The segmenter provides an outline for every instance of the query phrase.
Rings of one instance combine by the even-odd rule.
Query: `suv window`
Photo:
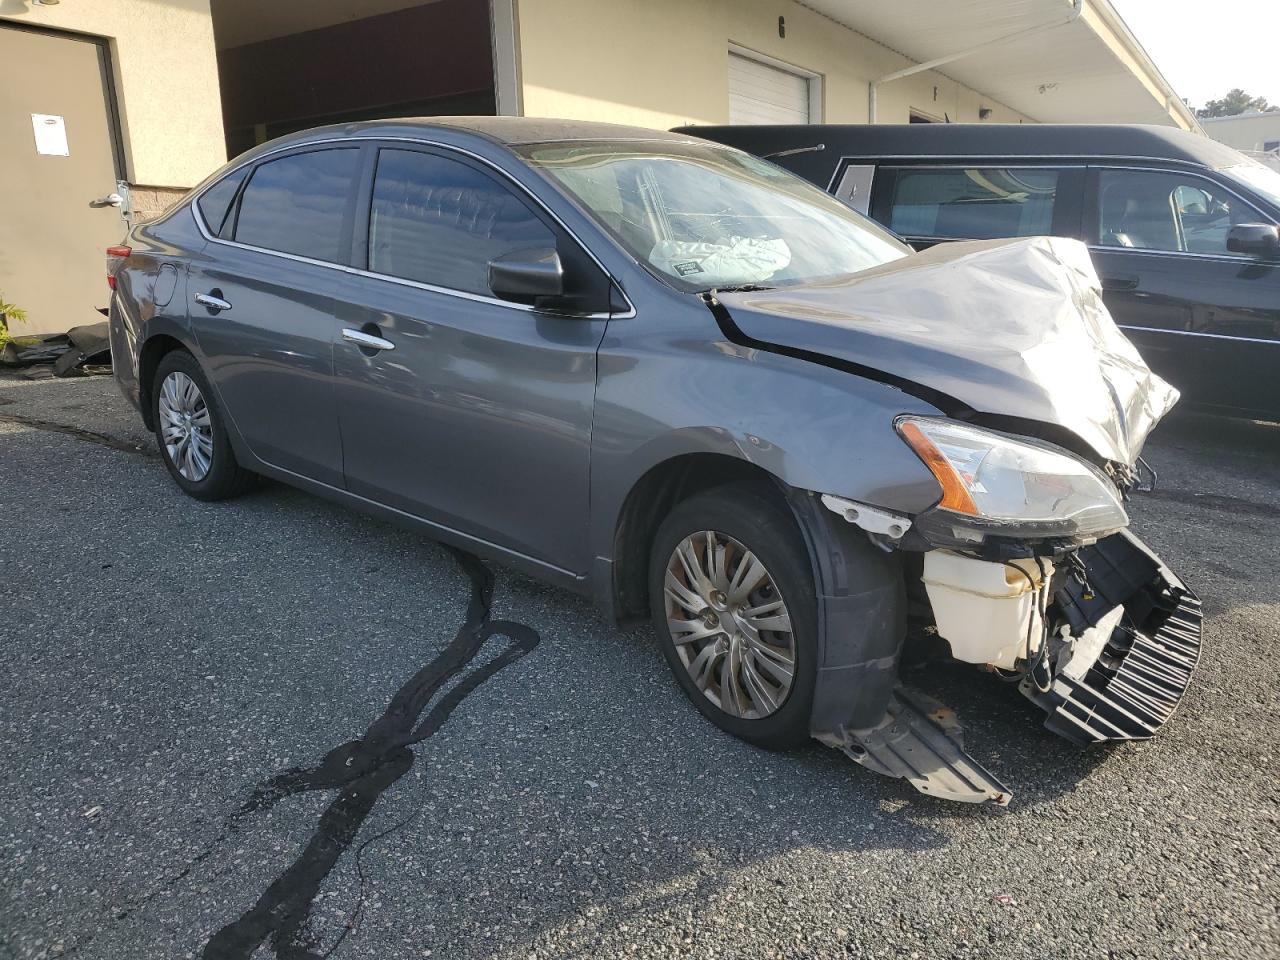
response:
[[[221,236],[231,203],[241,183],[247,174],[249,168],[241,167],[212,186],[199,197],[197,204],[204,221],[210,232],[216,236]]]
[[[242,193],[234,235],[235,241],[267,249],[330,262],[339,262],[347,235],[343,225],[358,166],[359,149],[338,148],[291,155],[258,165]]]
[[[433,154],[401,149],[382,149],[379,153],[370,212],[369,235],[369,267],[370,271],[475,294],[490,295],[487,265],[490,260],[521,250],[556,247],[556,235],[523,201],[497,180],[465,163]]]
[[[894,180],[889,227],[903,236],[961,239],[984,239],[1046,235],[1052,232],[1054,205],[1058,190],[1059,171],[1051,169],[976,167],[972,168],[900,168]]]
[[[1245,203],[1206,179],[1171,172],[1124,170],[1102,170],[1099,174],[1098,239],[1103,246],[1192,253],[1239,256],[1226,251],[1226,237],[1231,226],[1238,223],[1255,222],[1265,219]]]

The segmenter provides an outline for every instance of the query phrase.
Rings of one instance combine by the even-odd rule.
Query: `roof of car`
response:
[[[344,137],[387,135],[403,135],[411,130],[423,132],[441,128],[453,131],[476,134],[507,145],[574,140],[661,140],[675,142],[691,142],[696,139],[690,135],[640,127],[599,122],[558,119],[494,116],[444,116],[440,117],[411,117],[365,121],[314,128],[280,138],[276,143],[303,142],[321,135]]]
[[[918,156],[929,157],[977,156],[986,157],[1097,157],[1157,159],[1188,162],[1216,168],[1244,161],[1244,157],[1233,149],[1201,135],[1156,125],[1109,125],[922,123],[914,124],[699,126],[677,128],[677,132],[723,143],[761,155],[792,148],[824,144],[826,148],[811,160],[830,163],[841,156],[892,157]]]

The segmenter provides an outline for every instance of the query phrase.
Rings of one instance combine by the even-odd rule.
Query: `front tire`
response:
[[[737,487],[720,487],[694,496],[676,506],[657,531],[651,553],[649,583],[651,611],[660,646],[681,687],[699,710],[722,730],[763,747],[784,748],[807,740],[817,670],[817,614],[812,565],[793,518],[765,497]]]
[[[184,350],[174,350],[163,357],[157,367],[152,386],[152,410],[156,439],[165,465],[176,483],[191,497],[208,501],[224,499],[243,493],[254,485],[257,477],[237,463],[227,435],[222,414],[210,385],[194,356]]]

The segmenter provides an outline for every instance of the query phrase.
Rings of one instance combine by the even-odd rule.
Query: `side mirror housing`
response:
[[[562,263],[556,250],[552,248],[541,248],[513,252],[488,262],[488,283],[491,291],[498,298],[514,302],[537,305],[540,300],[558,298],[564,296],[564,272]]]
[[[1234,224],[1228,231],[1226,242],[1227,251],[1266,258],[1274,258],[1280,255],[1280,228],[1274,225],[1258,223]]]

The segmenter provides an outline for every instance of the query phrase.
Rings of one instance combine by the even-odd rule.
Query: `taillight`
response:
[[[116,274],[131,255],[132,251],[131,247],[122,245],[106,247],[107,282],[111,290],[116,290]]]

